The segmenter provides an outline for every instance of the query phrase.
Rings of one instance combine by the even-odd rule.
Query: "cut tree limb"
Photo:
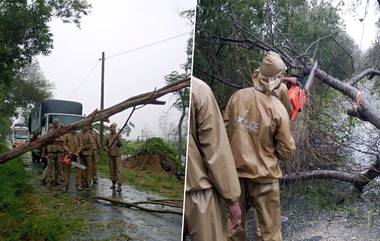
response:
[[[361,180],[360,176],[344,172],[339,171],[327,170],[314,170],[312,171],[308,171],[295,173],[287,174],[281,179],[281,183],[288,184],[294,183],[297,182],[313,180],[322,179],[331,179],[349,182],[353,184],[357,182],[361,182]]]
[[[145,211],[149,212],[164,213],[168,213],[172,214],[181,215],[182,217],[183,213],[182,212],[168,209],[155,209],[139,206],[139,204],[143,203],[148,204],[161,205],[165,205],[165,204],[162,203],[158,204],[156,202],[152,203],[149,203],[149,201],[139,202],[134,203],[130,203],[123,201],[107,197],[97,196],[97,199],[107,201],[112,203],[113,204],[130,208],[136,208]],[[166,205],[166,206],[170,206],[168,205]]]
[[[120,103],[106,109],[100,111],[96,110],[86,117],[79,121],[59,128],[41,137],[34,141],[7,152],[0,154],[0,165],[5,163],[13,158],[32,150],[40,147],[73,130],[81,128],[94,122],[107,120],[111,116],[124,110],[132,107],[140,105],[153,104],[162,104],[162,101],[158,101],[157,99],[169,93],[175,92],[190,86],[190,77],[187,77],[181,80],[163,87],[157,90],[132,97]]]
[[[380,129],[380,114],[369,102],[365,94],[356,88],[333,77],[322,70],[317,69],[315,74],[317,78],[327,84],[331,87],[339,91],[350,98],[355,101],[357,105],[355,109],[361,119],[371,123],[377,128]],[[308,73],[311,69],[311,66],[307,66]]]

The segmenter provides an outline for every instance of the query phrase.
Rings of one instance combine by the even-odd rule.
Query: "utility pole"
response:
[[[102,61],[101,76],[101,95],[100,110],[103,110],[104,108],[104,76],[105,58],[105,54],[106,53],[102,52],[102,56],[101,61]],[[100,121],[100,141],[101,147],[103,150],[104,144],[104,130],[103,121]]]

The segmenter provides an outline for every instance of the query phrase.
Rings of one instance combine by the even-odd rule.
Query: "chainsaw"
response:
[[[296,116],[297,117],[298,113],[302,111],[306,102],[307,98],[309,94],[309,91],[314,79],[315,71],[318,65],[317,60],[314,64],[312,69],[305,83],[304,82],[304,86],[298,81],[295,83],[291,83],[291,87],[288,89],[288,93],[292,109],[291,116],[291,120],[295,120]]]
[[[75,155],[71,154],[68,154],[64,155],[63,159],[63,163],[67,165],[70,165],[77,168],[84,170],[86,170],[87,167],[86,166],[75,161],[74,162],[75,158]]]

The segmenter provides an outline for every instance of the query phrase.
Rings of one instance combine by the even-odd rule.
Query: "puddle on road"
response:
[[[70,178],[70,185],[68,195],[74,199],[93,199],[92,205],[89,205],[88,212],[85,210],[84,218],[88,221],[89,229],[84,233],[75,233],[67,240],[112,240],[169,241],[176,241],[181,240],[181,233],[182,217],[178,215],[170,214],[153,213],[121,207],[115,206],[106,201],[96,200],[95,195],[119,199],[127,202],[142,201],[149,199],[158,199],[166,197],[158,195],[139,191],[132,187],[124,185],[121,193],[117,194],[110,189],[111,181],[106,178],[100,178],[98,183],[93,190],[77,191],[75,187],[75,176],[72,171]],[[37,175],[41,172],[41,168],[38,164],[34,165],[30,165],[31,161],[26,160],[26,169]],[[51,191],[57,191],[55,188]]]

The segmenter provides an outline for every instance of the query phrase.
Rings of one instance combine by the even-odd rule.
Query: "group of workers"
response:
[[[283,82],[287,68],[279,55],[273,52],[269,51],[264,57],[259,69],[254,74],[252,78],[252,87],[239,90],[231,96],[225,109],[223,118],[211,90],[207,84],[196,78],[192,78],[192,98],[190,112],[190,119],[186,189],[184,235],[190,237],[194,241],[203,241],[248,240],[246,219],[248,209],[253,206],[255,221],[255,241],[282,241],[281,228],[280,193],[279,180],[282,176],[278,160],[290,160],[295,150],[295,143],[290,130],[290,119],[291,107],[286,86]],[[227,205],[228,215],[223,207]]]
[[[52,142],[48,143],[42,150],[42,156],[46,158],[47,164],[42,176],[42,183],[56,186],[63,182],[63,191],[68,191],[69,185],[71,166],[76,167],[76,181],[75,185],[78,191],[84,188],[90,188],[98,182],[97,167],[98,161],[97,154],[101,147],[100,139],[98,133],[93,129],[91,125],[86,125],[79,131],[74,130],[64,135],[57,138]],[[117,126],[114,122],[110,127],[111,134],[106,138],[105,145],[105,150],[108,154],[109,158],[109,167],[112,184],[111,189],[121,192],[122,188],[121,173],[122,163],[121,156],[122,138],[116,131]],[[59,121],[55,118],[49,126],[49,132],[52,132],[60,127]]]

